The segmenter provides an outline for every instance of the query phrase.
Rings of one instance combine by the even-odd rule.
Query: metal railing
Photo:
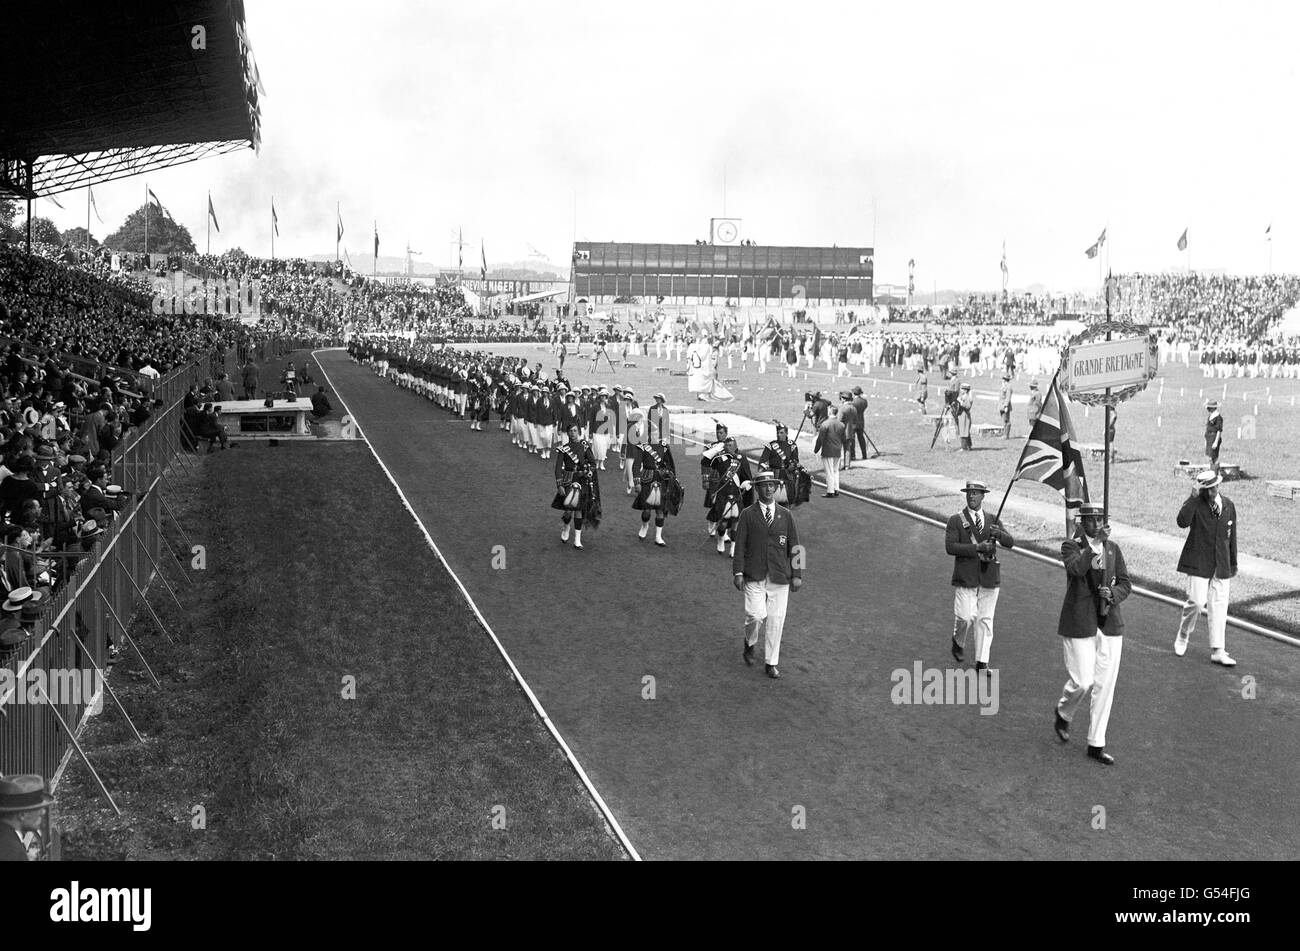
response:
[[[140,652],[128,629],[138,606],[143,605],[153,622],[170,640],[144,594],[156,575],[166,590],[153,592],[153,600],[175,594],[160,568],[163,559],[178,559],[160,524],[169,507],[161,492],[165,471],[182,450],[183,397],[191,383],[206,377],[210,359],[205,357],[173,372],[154,388],[164,407],[113,455],[111,481],[122,486],[134,501],[112,520],[94,547],[80,559],[65,582],[39,605],[39,617],[25,624],[29,634],[18,647],[0,660],[0,773],[40,773],[53,789],[74,752],[86,760],[77,738],[87,716],[109,698],[119,707],[134,732],[134,727],[103,675],[111,646]],[[110,804],[117,805],[91,765],[90,770]],[[143,653],[139,653],[146,672],[158,683]]]

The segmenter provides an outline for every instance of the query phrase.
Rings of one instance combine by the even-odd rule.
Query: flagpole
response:
[[[272,222],[271,245],[271,260],[274,261],[275,257],[274,242],[276,225],[275,220],[274,203],[274,199],[272,195],[271,205],[272,209]]]
[[[206,238],[206,243],[205,256],[210,256],[210,243],[211,221],[212,217],[211,210],[210,190],[208,193],[208,208],[206,216],[207,221]]]
[[[336,263],[340,262],[339,253],[339,249],[341,238],[339,231],[338,225],[341,220],[341,215],[340,204],[336,201]]]
[[[86,240],[86,247],[88,251],[90,247],[90,198],[91,190],[88,185],[87,192],[87,222],[86,229],[87,233]],[[1270,265],[1270,272],[1271,270],[1271,263]]]
[[[149,212],[148,187],[146,182],[145,221],[144,248],[144,253],[147,259],[148,251],[148,236]]]

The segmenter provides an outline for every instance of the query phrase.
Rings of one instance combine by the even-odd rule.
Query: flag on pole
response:
[[[1033,425],[1013,479],[1039,482],[1050,486],[1062,494],[1068,509],[1077,509],[1089,497],[1080,451],[1074,445],[1075,435],[1065,402],[1060,392],[1057,377],[1054,376],[1046,395],[1038,418]]]
[[[1265,236],[1267,240],[1271,241],[1271,226],[1272,228],[1271,221],[1265,231]]]
[[[481,277],[486,282],[488,270],[485,253],[485,247],[483,243],[483,239],[481,239]]]
[[[61,209],[64,207],[52,196],[46,195],[48,196],[42,196],[54,204]]]
[[[379,250],[379,238],[377,230],[377,220],[374,227],[374,257],[377,261]]]
[[[274,233],[277,237],[279,235],[278,228],[278,217],[275,208],[273,198],[271,204],[271,210]]]
[[[208,213],[214,225],[220,234],[220,229],[217,217],[216,217],[214,209],[209,192],[208,201]]]
[[[1009,276],[1008,265],[1007,265],[1005,241],[1004,240],[1002,248],[1001,270],[1002,274],[1002,281],[1004,292],[1007,287]]]
[[[1100,246],[1100,242],[1098,242],[1089,247],[1086,251],[1086,256],[1090,259],[1095,258],[1099,252]]]
[[[463,270],[463,230],[458,229],[458,271]]]
[[[1180,251],[1185,251],[1188,246],[1188,229],[1185,228],[1177,243],[1177,249]]]
[[[147,196],[157,207],[162,214],[169,218],[171,218],[170,214],[161,203],[157,196],[153,193],[152,189],[147,186]]]
[[[1107,236],[1107,230],[1105,227],[1097,240],[1096,244],[1099,248],[1105,244]]]
[[[337,220],[337,224],[336,241],[340,241],[344,233],[344,229],[341,217],[341,213],[336,210]]]
[[[96,203],[93,194],[93,189],[88,187],[88,195],[91,206],[98,220],[103,224],[103,220],[98,211]]]

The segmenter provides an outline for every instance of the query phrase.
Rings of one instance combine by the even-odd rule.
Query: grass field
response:
[[[207,570],[192,572],[196,585],[179,589],[184,615],[155,584],[153,604],[179,643],[173,647],[137,619],[140,642],[164,686],[155,688],[126,651],[111,677],[147,742],[138,745],[114,708],[93,721],[82,741],[126,815],[116,820],[83,766],[75,761],[58,790],[66,859],[357,859],[620,858],[623,851],[450,578],[363,444],[300,444],[271,448],[261,442],[205,458],[192,477],[180,476],[178,516],[195,544],[206,545]],[[191,828],[196,805],[206,812],[206,830]],[[355,678],[355,700],[342,697],[347,677]]]

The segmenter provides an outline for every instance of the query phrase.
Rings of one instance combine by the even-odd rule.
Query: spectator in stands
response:
[[[228,434],[225,426],[219,422],[220,406],[215,407],[211,404],[204,404],[198,423],[197,437],[208,441],[208,453],[212,453],[219,443],[221,449],[229,448]]]
[[[35,462],[33,456],[23,453],[11,464],[11,474],[0,483],[0,512],[6,520],[13,521],[25,501],[42,499],[43,494],[40,488],[32,479],[32,474],[35,468]]]

